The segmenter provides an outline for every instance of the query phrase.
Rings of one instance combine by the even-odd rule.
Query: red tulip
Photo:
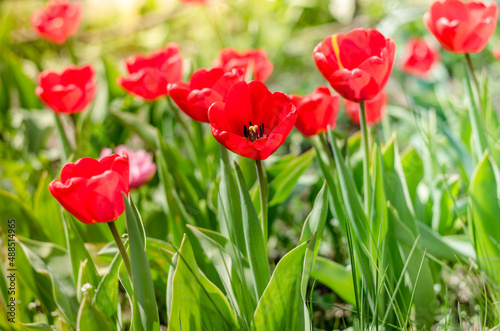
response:
[[[338,113],[340,102],[340,97],[337,95],[332,95],[328,87],[326,86],[319,86],[309,95],[303,97],[295,95],[291,95],[292,103],[297,107],[297,120],[295,125],[300,132],[306,136],[310,137],[319,133],[327,131],[328,127],[334,128],[336,123],[336,118]]]
[[[381,121],[384,111],[385,106],[387,101],[386,93],[383,91],[372,99],[365,102],[365,110],[367,122],[369,124],[375,124]],[[345,107],[346,113],[349,118],[353,124],[358,125],[360,124],[359,109],[360,105],[358,103],[347,100],[345,100]]]
[[[57,113],[77,113],[82,111],[89,106],[96,93],[97,89],[94,70],[90,65],[80,67],[72,66],[67,67],[60,75],[52,70],[46,70],[39,74],[39,86],[37,86],[35,91],[39,98]]]
[[[473,1],[463,2],[459,0],[446,0],[433,2],[428,11],[423,18],[425,24],[429,30],[433,34],[444,49],[456,53],[476,53],[482,51],[495,30],[497,23],[498,10],[497,5],[493,0],[487,7],[483,2],[477,1]]]
[[[250,73],[252,73],[252,78],[256,80],[264,82],[271,74],[273,70],[273,65],[268,58],[266,51],[261,49],[251,49],[241,52],[233,48],[225,48],[219,52],[218,57],[214,62],[212,66],[220,68],[227,72],[236,69],[243,70],[245,76]]]
[[[122,196],[122,192],[128,195],[129,191],[129,160],[126,154],[120,155],[114,154],[104,157],[100,161],[90,158],[83,158],[78,160],[74,163],[70,163],[64,166],[61,172],[61,180],[54,180],[49,185],[49,191],[58,201],[63,207],[79,220],[86,224],[101,223],[109,222],[117,219],[123,212],[125,207]]]
[[[401,67],[402,71],[409,73],[422,78],[427,76],[435,62],[438,60],[438,54],[425,40],[418,38],[413,38],[408,41],[405,52],[401,63]]]
[[[374,98],[385,86],[390,75],[394,63],[395,49],[394,41],[390,38],[385,38],[378,30],[357,28],[345,34],[339,33],[326,38],[316,46],[313,52],[314,59],[319,70],[337,92],[346,99],[358,102]]]
[[[227,96],[226,102],[216,102],[209,108],[209,118],[213,135],[217,141],[233,152],[252,159],[263,160],[267,158],[281,146],[292,129],[296,120],[296,108],[286,94],[279,92],[271,93],[261,81],[253,81],[249,83],[239,81],[231,88]]]
[[[168,43],[165,48],[153,52],[146,56],[142,55],[136,55],[124,60],[129,74],[129,76],[123,77],[119,77],[117,83],[130,93],[148,100],[154,100],[166,95],[168,95],[168,89],[170,84],[180,81],[182,77],[182,58],[180,53],[179,46],[175,43]]]
[[[213,68],[208,70],[204,69],[200,69],[194,72],[190,79],[189,84],[184,82],[179,82],[172,85],[170,89],[169,94],[180,109],[193,119],[200,122],[209,122],[208,115],[208,110],[213,103],[219,101],[224,102],[229,89],[237,82],[243,80],[242,71],[235,70],[225,73],[221,68]]]
[[[65,42],[67,38],[75,34],[76,34],[81,22],[83,7],[81,2],[70,3],[69,0],[52,0],[43,8],[38,9],[31,15],[31,24],[36,33],[57,44],[61,44]]]

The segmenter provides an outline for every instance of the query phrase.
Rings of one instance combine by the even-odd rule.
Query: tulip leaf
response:
[[[22,108],[27,109],[41,109],[41,104],[38,98],[35,93],[35,85],[31,79],[25,74],[20,61],[12,54],[9,62],[13,80],[19,94],[19,101]]]
[[[212,283],[205,276],[198,268],[191,245],[187,236],[184,236],[180,249],[173,258],[169,275],[167,294],[167,301],[170,301],[169,308],[169,330],[200,330],[204,329],[211,330],[234,330],[238,329],[238,323],[235,316],[222,292]]]
[[[25,331],[35,331],[39,330],[44,331],[51,331],[55,330],[51,328],[51,326],[45,323],[41,322],[38,322],[34,323],[19,323]]]
[[[256,297],[260,298],[270,279],[267,257],[267,246],[264,240],[263,230],[260,223],[242,173],[236,162],[234,164],[241,202],[242,219],[245,238],[245,242],[251,269],[253,277],[253,281],[255,285]]]
[[[299,179],[308,168],[314,158],[314,152],[312,149],[298,157],[294,157],[286,166],[269,184],[270,197],[269,206],[274,206],[280,204],[286,200],[292,191]]]
[[[121,254],[117,252],[108,270],[101,280],[96,290],[96,293],[93,299],[93,305],[109,320],[116,324],[117,320],[117,314],[119,287],[119,280],[118,275],[120,266],[122,261]]]
[[[222,234],[227,235],[239,250],[247,257],[247,249],[244,228],[243,229],[242,212],[241,199],[236,182],[233,169],[230,164],[228,151],[222,146],[220,146],[221,163],[220,161],[221,180],[219,187],[218,212]]]
[[[279,262],[276,267],[269,283],[258,304],[251,326],[251,330],[312,330],[308,311],[305,302],[304,295],[305,297],[304,285],[309,278],[310,269],[315,243],[314,237],[312,241],[303,243],[286,254]],[[313,247],[308,249],[309,244]],[[309,249],[310,254],[306,254]]]
[[[248,288],[242,281],[242,275],[244,278],[244,271],[242,265],[241,260],[237,258],[232,258],[232,255],[227,252],[224,247],[196,227],[188,226],[199,241],[204,253],[207,257],[214,265],[221,279],[228,299],[237,316],[243,315],[245,317],[239,321],[243,324],[245,320],[251,320],[256,306],[256,303]]]
[[[123,194],[127,229],[129,237],[129,246],[131,269],[132,273],[133,303],[133,324],[136,330],[158,330],[160,326],[153,281],[151,275],[150,267],[145,249],[145,243],[143,237],[143,233],[139,224],[143,223],[138,214],[136,208],[132,201]]]
[[[356,304],[352,273],[351,271],[346,269],[344,266],[320,256],[318,256],[315,261],[311,275],[311,278],[315,278],[320,282],[328,287],[344,300],[352,305]]]
[[[108,320],[92,303],[88,295],[84,295],[84,299],[82,300],[78,314],[77,321],[77,331],[96,330],[108,331],[112,331],[116,329],[112,325]]]
[[[41,177],[40,182],[36,190],[34,197],[34,214],[38,220],[43,220],[44,225],[43,229],[47,236],[51,242],[63,247],[66,247],[66,237],[64,225],[62,219],[59,205],[57,201],[50,193],[48,189],[48,186],[51,180],[47,172],[44,172]]]
[[[304,223],[299,241],[300,243],[304,243],[312,238],[315,233],[316,235],[316,242],[313,256],[313,260],[316,258],[323,234],[324,227],[327,220],[328,208],[328,203],[327,199],[328,195],[328,191],[326,185],[326,180],[321,189],[318,193],[314,202],[313,208]]]
[[[100,282],[100,278],[98,275],[94,264],[90,256],[78,231],[74,225],[73,217],[69,215],[66,211],[62,212],[64,222],[64,226],[66,237],[66,244],[71,260],[71,262],[75,283],[78,283],[80,266],[82,261],[87,261],[87,270],[89,278],[88,280],[95,290]]]
[[[481,267],[494,283],[500,282],[500,260],[496,257],[500,256],[500,223],[497,218],[500,214],[500,205],[498,200],[500,189],[499,171],[498,166],[492,161],[488,151],[486,151],[475,168],[470,181],[470,212],[472,223],[472,233],[479,264]]]

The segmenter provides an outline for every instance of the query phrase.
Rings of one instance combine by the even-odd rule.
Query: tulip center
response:
[[[245,138],[246,138],[252,142],[253,142],[258,139],[265,136],[264,131],[264,126],[263,122],[260,126],[256,125],[253,125],[250,121],[248,129],[246,125],[244,125],[244,134]]]

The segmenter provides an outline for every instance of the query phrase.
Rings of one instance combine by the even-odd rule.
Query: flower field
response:
[[[106,0],[5,0],[0,3],[0,325],[0,330],[345,330],[496,330],[500,322],[500,101],[500,55],[497,2],[474,0],[387,1],[369,0]]]

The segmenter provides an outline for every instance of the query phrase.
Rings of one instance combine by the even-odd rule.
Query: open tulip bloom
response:
[[[72,3],[68,0],[51,0],[46,6],[35,11],[31,18],[31,24],[35,32],[48,40],[57,44],[63,44],[67,38],[75,34],[79,28],[82,17],[83,8],[82,3],[78,2]]]
[[[495,31],[497,23],[498,10],[496,2],[492,1],[487,5],[480,1],[445,0],[432,3],[428,11],[423,18],[425,24],[429,30],[436,38],[444,49],[456,53],[476,53],[482,51]]]
[[[253,81],[249,83],[239,81],[230,89],[225,102],[216,102],[209,108],[209,118],[213,135],[218,142],[234,153],[256,160],[265,160],[279,148],[286,139],[295,124],[297,115],[296,108],[286,94],[279,92],[271,93],[261,81]]]
[[[208,114],[208,110],[214,102],[224,102],[231,87],[236,83],[244,79],[243,70],[234,69],[226,73],[220,68],[212,68],[210,69],[200,69],[194,72],[190,78],[189,83],[179,82],[172,85],[169,92],[170,96],[179,107],[180,109],[194,120],[200,122],[209,122]]]
[[[60,74],[51,70],[46,70],[39,74],[39,86],[36,87],[36,93],[38,97],[56,113],[77,113],[86,109],[93,99],[96,93],[97,89],[94,70],[89,64],[81,67],[69,66]]]
[[[315,62],[319,70],[337,92],[346,99],[357,102],[372,99],[384,88],[388,80],[394,63],[395,51],[394,41],[390,38],[385,38],[377,29],[370,29],[356,28],[346,34],[340,33],[327,37],[314,48],[313,54]]]
[[[147,55],[135,55],[125,60],[125,64],[129,75],[118,78],[117,83],[130,93],[149,101],[168,95],[168,89],[171,84],[181,81],[182,75],[182,58],[180,53],[179,46],[175,43],[169,43],[163,49],[155,51]]]

